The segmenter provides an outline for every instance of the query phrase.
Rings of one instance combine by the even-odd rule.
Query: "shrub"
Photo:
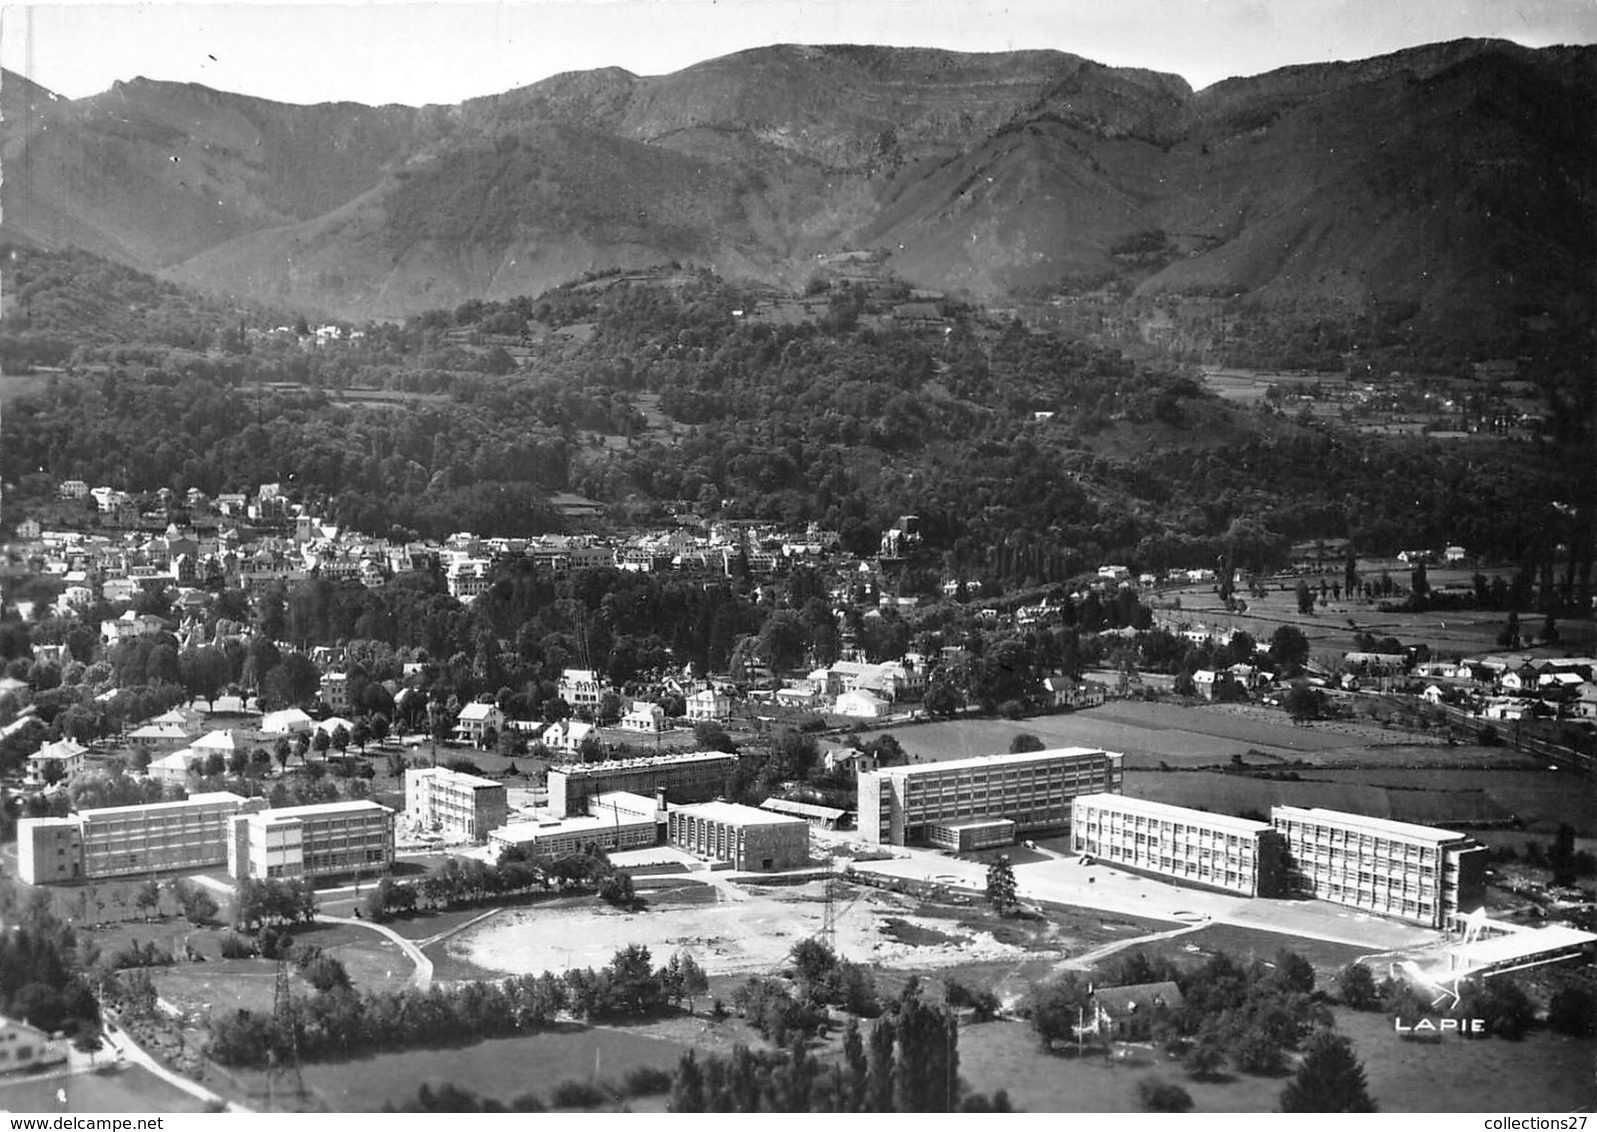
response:
[[[611,1095],[595,1083],[576,1079],[567,1079],[556,1085],[550,1092],[550,1105],[559,1109],[595,1107],[609,1100]]]
[[[239,933],[230,931],[223,936],[220,945],[220,951],[223,959],[235,959],[252,958],[257,955],[257,949],[253,941]]]
[[[661,1094],[670,1091],[673,1081],[672,1073],[649,1066],[640,1066],[628,1072],[623,1079],[624,1091],[630,1096],[643,1096]]]
[[[1147,1077],[1138,1082],[1137,1091],[1139,1102],[1145,1111],[1163,1113],[1185,1112],[1193,1108],[1193,1101],[1189,1093],[1179,1085],[1163,1081],[1156,1077]]]

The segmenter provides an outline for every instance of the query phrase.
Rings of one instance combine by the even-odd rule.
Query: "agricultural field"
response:
[[[1278,627],[1286,623],[1298,627],[1308,639],[1313,658],[1333,666],[1347,651],[1356,650],[1355,635],[1367,632],[1378,638],[1394,636],[1405,645],[1426,644],[1439,658],[1453,658],[1502,651],[1496,637],[1506,621],[1507,611],[1475,610],[1432,610],[1416,613],[1384,611],[1361,596],[1316,605],[1314,614],[1305,616],[1297,610],[1295,577],[1268,579],[1264,598],[1238,594],[1247,607],[1245,612],[1226,611],[1212,582],[1161,590],[1150,600],[1160,617],[1171,617],[1215,630],[1246,630],[1264,646]],[[1522,649],[1538,656],[1592,655],[1597,639],[1597,623],[1590,619],[1559,621],[1559,645]],[[1411,567],[1395,560],[1360,560],[1357,567],[1361,579],[1375,581],[1384,570],[1405,593],[1409,587]],[[1427,581],[1434,592],[1449,587],[1470,587],[1475,569],[1434,567],[1427,570]],[[1533,610],[1519,610],[1521,624],[1526,630],[1539,632],[1543,618]],[[1340,568],[1322,571],[1327,583],[1343,580]],[[1302,575],[1316,591],[1322,574]],[[1491,578],[1495,570],[1486,567],[1480,571]]]
[[[1224,766],[1239,754],[1251,762],[1309,763],[1315,765],[1436,762],[1452,765],[1467,759],[1491,766],[1516,756],[1499,748],[1448,747],[1444,739],[1418,736],[1357,720],[1338,720],[1298,726],[1283,711],[1255,705],[1193,704],[1121,700],[1083,711],[1017,720],[968,719],[917,724],[859,736],[863,740],[884,732],[892,735],[914,760],[939,761],[1006,752],[1016,735],[1034,735],[1048,746],[1081,746],[1123,752],[1127,768]]]

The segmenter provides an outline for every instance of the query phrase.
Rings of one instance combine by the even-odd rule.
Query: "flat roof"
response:
[[[934,827],[952,831],[958,831],[989,828],[1015,827],[1016,822],[1011,819],[1003,818],[988,818],[984,819],[970,819],[951,822],[941,821],[930,823]]]
[[[388,813],[394,813],[389,808],[371,800],[345,800],[341,801],[273,809],[257,812],[276,817],[299,817],[368,810],[376,810]]]
[[[1332,810],[1317,807],[1307,808],[1276,804],[1271,810],[1272,820],[1278,815],[1302,820],[1321,822],[1389,837],[1440,843],[1465,839],[1466,835],[1450,830]]]
[[[489,838],[515,842],[531,841],[539,837],[551,837],[567,833],[591,832],[612,829],[634,829],[655,824],[652,819],[617,820],[615,816],[578,815],[555,820],[512,822],[490,832]]]
[[[807,825],[803,818],[780,815],[769,811],[734,803],[714,801],[699,804],[674,807],[672,812],[679,812],[705,819],[740,825],[764,824],[769,825],[797,823]]]
[[[768,798],[761,803],[761,808],[776,812],[782,812],[810,817],[817,817],[830,820],[837,820],[847,812],[842,809],[798,801],[776,798]]]
[[[1117,794],[1101,792],[1077,797],[1075,803],[1100,805],[1126,813],[1164,820],[1204,825],[1241,833],[1255,834],[1273,829],[1272,823],[1215,813]]]
[[[707,752],[694,752],[591,763],[558,764],[549,768],[549,774],[560,773],[569,776],[587,776],[627,770],[641,770],[699,761],[734,760],[738,757],[730,753],[711,751]]]
[[[446,777],[458,784],[479,788],[504,788],[504,784],[478,775],[453,770],[446,767],[428,767],[423,772],[434,777]]]
[[[136,812],[168,812],[201,804],[233,803],[241,805],[246,801],[243,797],[227,792],[207,792],[193,795],[184,800],[167,802],[134,804],[124,806],[91,808],[79,811],[79,816],[86,817],[118,815]]]
[[[1456,965],[1467,969],[1507,962],[1527,960],[1566,949],[1580,948],[1597,943],[1597,935],[1561,925],[1551,925],[1539,928],[1513,932],[1446,948]]]
[[[883,768],[871,773],[897,777],[907,777],[956,770],[1013,766],[1052,762],[1068,759],[1109,756],[1114,759],[1123,758],[1120,754],[1093,748],[1069,747],[1038,751],[987,755],[937,762],[926,762]]]

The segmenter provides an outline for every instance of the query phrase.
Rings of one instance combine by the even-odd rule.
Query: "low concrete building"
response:
[[[667,839],[670,844],[711,860],[728,862],[738,871],[780,871],[809,865],[809,823],[801,818],[784,816],[751,807],[726,802],[710,802],[697,805],[674,807],[669,811]]]
[[[930,846],[955,852],[970,852],[1015,844],[1017,827],[1014,821],[1006,819],[980,819],[976,820],[933,823],[927,827],[926,840]]]

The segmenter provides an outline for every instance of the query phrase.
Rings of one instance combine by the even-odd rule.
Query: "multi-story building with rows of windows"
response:
[[[508,800],[505,784],[479,776],[439,767],[409,768],[405,772],[406,817],[423,828],[461,835],[480,842],[493,830],[505,825],[508,818]]]
[[[1276,806],[1271,810],[1272,824],[1282,837],[1288,860],[1287,881],[1291,891],[1434,928],[1449,928],[1459,915],[1479,909],[1484,899],[1486,849],[1463,834],[1436,828],[1323,809]]]
[[[266,807],[263,799],[247,799],[228,792],[200,793],[182,801],[87,809],[65,817],[21,820],[18,824],[18,874],[23,881],[34,884],[214,867],[227,861],[228,821],[239,812]]]
[[[1014,821],[1017,834],[1069,828],[1073,799],[1086,794],[1119,792],[1122,781],[1122,755],[1088,748],[1060,748],[1041,751],[986,756],[935,763],[919,763],[860,773],[857,790],[859,832],[866,841],[893,844],[925,843],[934,839],[934,827],[955,827],[991,818]]]
[[[1284,865],[1281,838],[1271,824],[1112,794],[1094,794],[1076,798],[1072,806],[1071,849],[1078,854],[1089,855],[1111,865],[1244,896],[1276,896],[1282,891]]]
[[[307,879],[373,876],[386,873],[393,865],[395,846],[394,830],[395,812],[370,800],[352,800],[260,811],[232,817],[226,847],[228,871],[235,879]]]
[[[685,753],[633,759],[552,766],[547,773],[547,808],[555,815],[578,815],[587,812],[589,798],[594,795],[621,791],[653,796],[662,789],[672,804],[707,801],[723,793],[737,759],[737,755],[711,751]]]

